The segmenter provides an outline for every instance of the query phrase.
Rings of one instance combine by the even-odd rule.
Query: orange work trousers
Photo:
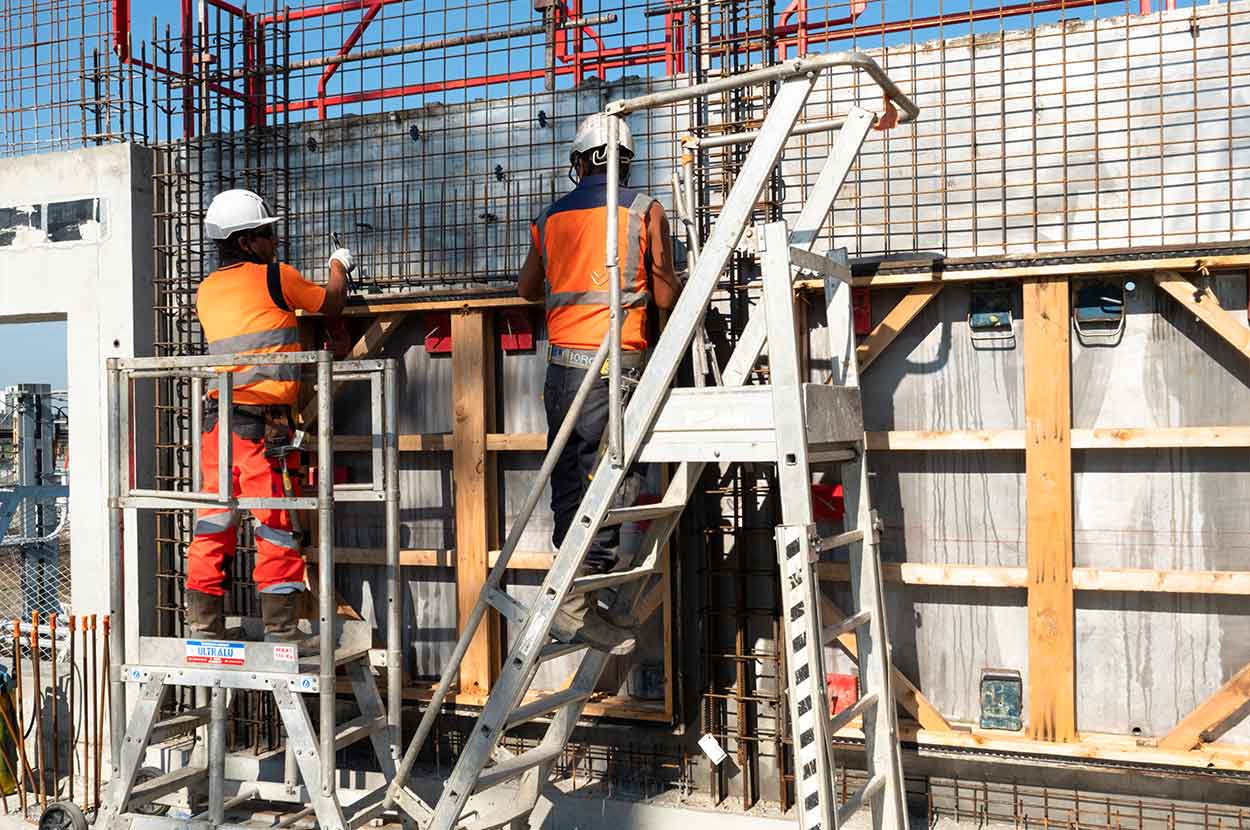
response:
[[[254,531],[257,553],[252,577],[260,593],[287,593],[305,588],[305,563],[287,510],[257,509],[251,511],[256,522]],[[194,538],[188,550],[187,589],[218,596],[223,595],[227,571],[236,552],[239,511],[211,508],[197,511]],[[232,434],[232,483],[234,497],[284,497],[280,459],[265,458],[263,440],[254,440]],[[218,455],[220,423],[202,434],[201,463],[204,492],[216,493],[218,489]],[[293,477],[298,465],[298,453],[292,453],[286,458]],[[298,496],[298,484],[293,480],[294,492]]]

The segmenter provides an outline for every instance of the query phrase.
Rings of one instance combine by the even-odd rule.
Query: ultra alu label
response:
[[[241,666],[245,664],[245,644],[241,642],[186,640],[186,662],[190,664],[211,665],[226,665]]]

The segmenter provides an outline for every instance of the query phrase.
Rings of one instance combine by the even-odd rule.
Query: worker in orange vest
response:
[[[210,354],[264,354],[300,351],[296,309],[332,315],[340,313],[347,297],[347,277],[353,267],[352,255],[345,247],[334,251],[329,260],[329,279],[325,287],[305,280],[295,268],[276,260],[275,224],[282,218],[272,215],[261,198],[251,191],[235,189],[219,193],[212,201],[203,220],[206,234],[218,244],[219,268],[202,281],[197,291],[196,308]],[[284,489],[281,467],[283,452],[292,442],[291,410],[299,394],[299,366],[237,366],[226,371],[233,371],[233,403],[230,422],[235,497],[283,497]],[[254,509],[256,556],[253,578],[260,595],[266,641],[295,642],[304,639],[298,627],[300,593],[306,589],[304,558],[288,510]],[[192,637],[211,639],[225,638],[224,596],[237,542],[238,511],[213,508],[198,511],[188,558],[185,611]],[[213,390],[204,401],[201,465],[204,491],[216,494],[218,485],[219,403]],[[298,452],[286,454],[288,468],[298,466]]]
[[[609,297],[605,264],[606,216],[607,115],[595,114],[580,124],[570,151],[570,176],[577,186],[545,209],[531,226],[532,245],[518,278],[518,294],[531,301],[545,299],[550,352],[544,391],[549,443],[553,440],[609,327]],[[648,349],[649,308],[670,309],[681,290],[674,271],[670,229],[664,209],[657,200],[627,186],[634,145],[630,129],[622,121],[618,134],[621,185],[617,204],[623,316],[621,369],[627,391],[641,375]],[[551,505],[554,516],[553,545],[559,549],[603,453],[604,435],[609,415],[609,385],[606,365],[601,382],[593,386],[551,478]],[[593,648],[617,654],[628,653],[636,645],[631,631],[606,619],[594,599],[581,595],[570,597],[558,611],[550,633],[560,641],[585,643]],[[620,527],[602,528],[593,542],[578,574],[604,573],[616,566]],[[643,478],[637,469],[630,472],[614,507],[630,506],[636,497]]]

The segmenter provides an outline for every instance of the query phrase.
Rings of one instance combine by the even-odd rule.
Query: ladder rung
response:
[[[685,502],[669,503],[660,502],[658,503],[609,510],[602,524],[606,526],[616,525],[631,522],[639,522],[681,513],[685,508]]]
[[[132,811],[164,796],[194,784],[200,779],[207,777],[207,768],[190,766],[177,769],[135,785],[126,807],[127,811]]]
[[[509,727],[528,722],[572,703],[580,702],[589,699],[591,693],[573,689],[569,689],[538,699],[530,703],[517,707],[507,719],[507,723]]]
[[[345,723],[336,733],[334,747],[336,751],[343,749],[373,735],[386,726],[386,722],[379,718],[371,718],[363,715]]]
[[[370,822],[384,812],[384,799],[389,786],[389,781],[366,794],[345,808],[350,811],[347,821],[348,828],[358,828]]]
[[[209,723],[210,717],[210,708],[206,706],[185,711],[180,714],[158,722],[152,728],[149,739],[149,744],[158,744],[172,737],[189,733]]]
[[[826,644],[839,637],[869,622],[872,616],[871,610],[866,609],[845,618],[839,622],[826,627],[823,632],[823,642]]]
[[[528,614],[527,609],[520,603],[505,592],[497,588],[492,588],[486,591],[485,596],[488,603],[515,624],[519,625],[524,622]]]
[[[653,564],[645,564],[636,568],[602,574],[597,574],[576,578],[573,582],[568,595],[575,595],[618,585],[649,577],[657,572]]]
[[[843,282],[850,283],[851,275],[847,265],[829,257],[814,253],[804,248],[790,246],[790,257],[792,265],[804,271],[821,274]]]
[[[817,548],[817,552],[825,552],[849,545],[863,540],[864,536],[862,529],[853,530],[827,537],[823,537],[818,541]]]
[[[829,725],[829,733],[834,734],[858,717],[867,709],[876,706],[880,696],[874,692],[868,694],[861,698],[854,704],[831,718]]]
[[[573,643],[553,642],[543,647],[540,651],[538,657],[539,663],[547,662],[588,648],[587,644],[577,642]]]
[[[390,794],[395,804],[399,806],[408,816],[415,817],[419,814],[428,816],[433,813],[425,802],[402,785],[397,785]]]
[[[559,745],[549,746],[541,745],[509,760],[484,769],[479,776],[476,789],[480,790],[518,775],[529,769],[534,768],[559,757],[564,748]]]
[[[842,806],[837,810],[837,826],[841,826],[884,787],[886,780],[884,775],[878,774],[869,780],[864,787],[854,792]]]

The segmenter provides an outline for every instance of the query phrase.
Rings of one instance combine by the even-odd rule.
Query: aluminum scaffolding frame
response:
[[[901,770],[877,552],[865,489],[864,439],[850,322],[849,272],[844,253],[835,260],[810,251],[870,128],[892,124],[898,107],[909,122],[919,111],[867,55],[840,52],[609,105],[608,205],[614,204],[617,190],[615,130],[625,114],[740,87],[777,82],[779,89],[738,176],[622,418],[620,411],[620,296],[615,223],[607,228],[606,268],[610,278],[611,329],[600,346],[468,621],[386,798],[430,830],[531,826],[552,764],[563,751],[609,659],[607,654],[552,640],[549,630],[558,607],[570,595],[619,586],[614,610],[632,615],[641,584],[656,576],[660,552],[678,522],[705,464],[736,462],[778,463],[789,503],[776,537],[783,568],[791,662],[790,694],[800,774],[800,821],[806,830],[835,827],[859,806],[871,805],[876,829],[897,830],[905,826]],[[523,605],[503,591],[501,579],[531,512],[539,500],[583,402],[607,361],[612,393],[610,432],[614,449],[601,460],[574,521],[532,607]],[[850,548],[857,611],[833,632],[859,631],[863,699],[852,715],[864,715],[870,782],[840,810],[835,809],[831,790],[832,746],[828,738],[840,723],[824,716],[823,630],[819,622],[814,565],[817,549]],[[850,67],[868,74],[888,98],[883,115],[856,108],[833,124],[840,132],[792,232],[781,222],[746,231],[753,209],[821,74],[832,67]],[[491,694],[432,811],[407,787],[408,778],[478,626],[492,606],[520,629]],[[695,341],[721,273],[746,232],[764,264],[768,314],[752,317],[716,388],[672,389],[679,366]],[[839,354],[851,354],[837,386],[800,383],[791,280],[795,269],[825,277]],[[814,459],[850,462],[854,480],[846,486],[854,512],[846,533],[822,542],[816,539],[811,507],[809,449]],[[624,570],[577,578],[576,573],[600,527],[643,519],[652,521],[634,564]],[[655,505],[611,508],[631,465],[638,462],[679,462],[664,498]],[[526,701],[526,693],[540,664],[555,657],[581,653],[581,664],[567,689]],[[498,745],[507,730],[548,716],[552,719],[539,746],[515,756]],[[476,821],[463,820],[470,797],[520,776],[520,790],[476,808]],[[767,338],[776,382],[771,386],[744,386]]]
[[[226,827],[226,812],[254,799],[309,805],[300,815],[313,813],[324,830],[346,830],[364,825],[382,814],[385,785],[370,792],[336,790],[336,753],[368,737],[385,778],[393,777],[398,752],[401,702],[397,399],[397,370],[395,360],[332,361],[329,351],[108,360],[111,601],[112,607],[110,693],[112,777],[96,823],[105,829],[188,827],[188,819],[154,815],[140,807],[170,793],[186,790],[189,805],[207,780],[207,807],[189,820],[198,827]],[[206,508],[316,510],[318,518],[318,648],[315,656],[301,657],[297,645],[259,642],[210,642],[138,635],[139,651],[126,655],[127,632],[121,574],[126,566],[121,531],[125,511]],[[129,406],[132,382],[145,379],[190,378],[198,394],[210,380],[218,393],[220,431],[230,434],[233,373],[221,369],[242,364],[315,368],[318,423],[316,452],[317,492],[315,496],[233,497],[231,441],[220,441],[218,493],[135,488]],[[389,695],[385,708],[371,672],[372,635],[367,621],[337,619],[334,591],[333,512],[336,501],[383,503],[387,532],[387,609],[389,629],[385,654]],[[227,798],[225,735],[229,696],[240,689],[272,693],[287,733],[285,780],[241,782]],[[371,481],[358,484],[334,484],[332,407],[334,385],[352,381],[369,383],[373,436]],[[206,727],[208,731],[206,763],[167,771],[160,777],[136,783],[149,743]],[[208,706],[158,723],[162,701],[174,685],[208,691]],[[341,666],[347,672],[360,714],[342,725],[336,721],[336,673]],[[318,696],[318,724],[315,729],[302,696]],[[139,686],[127,719],[126,684]]]

